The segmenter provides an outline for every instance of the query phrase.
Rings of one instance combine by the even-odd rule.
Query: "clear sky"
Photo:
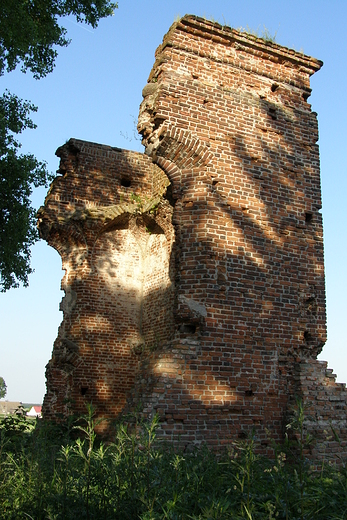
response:
[[[21,138],[23,152],[32,152],[38,159],[47,161],[50,172],[55,172],[59,165],[54,151],[71,137],[139,151],[143,150],[140,139],[133,137],[142,91],[154,62],[154,51],[175,19],[186,14],[196,14],[236,28],[248,28],[261,31],[265,26],[281,45],[290,47],[324,61],[324,67],[311,78],[312,95],[308,100],[318,114],[323,206],[328,324],[328,341],[320,358],[328,361],[341,382],[347,382],[347,342],[344,327],[346,320],[347,276],[346,272],[347,244],[346,236],[347,222],[346,204],[347,186],[346,166],[347,70],[345,60],[347,53],[346,34],[347,0],[148,0],[120,0],[114,17],[101,21],[96,31],[67,19],[62,22],[73,42],[66,48],[60,49],[54,72],[44,79],[37,81],[17,70],[0,78],[1,92],[6,88],[20,97],[31,101],[39,107],[38,113],[32,116],[39,128],[25,131]],[[8,387],[7,400],[41,403],[45,391],[45,366],[51,356],[52,348],[62,316],[58,306],[63,295],[59,288],[62,273],[59,255],[41,240],[32,249],[32,265],[36,272],[31,275],[29,289],[19,288],[0,295],[0,376],[4,377]],[[37,209],[44,201],[46,189],[37,189],[32,197]]]

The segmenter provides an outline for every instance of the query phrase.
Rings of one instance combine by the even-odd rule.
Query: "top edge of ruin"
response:
[[[147,161],[151,159],[146,156],[141,152],[117,147],[100,143],[78,139],[79,138],[71,138],[62,145],[58,147],[55,153],[56,156],[61,157],[66,149],[74,150],[77,152],[81,152],[86,150],[90,148],[97,149],[104,152],[119,153],[119,154],[132,155],[137,157],[142,158]]]
[[[247,52],[257,54],[261,53],[265,57],[273,61],[295,67],[304,67],[310,76],[318,70],[324,65],[322,61],[304,54],[304,53],[282,46],[270,40],[220,24],[194,15],[187,14],[177,21],[174,22],[167,33],[164,37],[162,45],[158,48],[156,53],[163,51],[166,46],[170,46],[173,33],[177,31],[183,31],[214,42],[241,49]]]

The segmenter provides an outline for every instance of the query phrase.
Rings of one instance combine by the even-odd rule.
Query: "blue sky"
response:
[[[347,4],[346,0],[237,0],[194,1],[190,0],[121,0],[114,16],[101,22],[95,31],[70,19],[62,21],[72,42],[67,48],[60,49],[54,72],[44,79],[37,81],[17,70],[0,78],[0,86],[37,105],[40,111],[32,117],[39,128],[25,131],[21,138],[23,152],[32,152],[38,159],[47,161],[50,172],[55,172],[59,164],[54,150],[72,137],[139,151],[143,150],[140,140],[133,137],[142,91],[154,62],[154,51],[175,19],[188,13],[205,17],[236,28],[242,27],[262,31],[265,26],[276,38],[277,42],[324,61],[324,67],[311,78],[312,95],[309,101],[318,114],[321,162],[328,322],[328,341],[320,358],[328,361],[341,382],[347,382],[347,342],[344,328],[346,317],[347,276],[345,266],[347,255],[346,229],[347,225],[346,205],[347,184],[346,167],[347,69],[345,65]],[[32,262],[35,272],[30,278],[29,289],[19,288],[0,295],[1,358],[0,371],[8,386],[7,399],[41,403],[45,390],[45,366],[51,356],[52,348],[62,316],[58,306],[63,295],[59,289],[62,275],[60,257],[42,240],[32,248]],[[38,188],[33,195],[34,206],[38,208],[43,202],[46,190]]]

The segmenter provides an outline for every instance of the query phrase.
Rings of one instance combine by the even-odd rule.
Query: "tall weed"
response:
[[[340,469],[325,463],[319,471],[313,471],[306,457],[308,445],[311,441],[304,429],[304,410],[298,401],[288,431],[294,431],[281,446],[273,445],[274,458],[260,456],[255,435],[234,444],[228,452],[216,455],[204,446],[184,453],[160,442],[155,434],[160,423],[157,416],[147,425],[136,420],[132,428],[125,424],[118,424],[113,442],[105,443],[96,436],[96,430],[95,410],[90,406],[77,423],[59,426],[43,422],[32,423],[21,413],[0,423],[0,519],[68,520],[73,519],[124,520],[235,519],[338,520],[347,518],[347,478],[346,465]]]

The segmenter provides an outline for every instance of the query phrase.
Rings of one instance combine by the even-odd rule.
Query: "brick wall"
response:
[[[84,400],[96,403],[100,415],[114,417],[141,405],[144,416],[161,414],[161,436],[182,445],[206,442],[215,447],[246,436],[253,430],[266,451],[268,443],[267,429],[275,440],[281,442],[293,395],[319,400],[307,372],[321,366],[315,360],[326,340],[325,294],[317,117],[307,100],[311,92],[309,78],[323,63],[297,52],[189,15],[173,25],[157,50],[155,63],[143,92],[138,125],[147,155],[71,140],[59,150],[62,175],[55,180],[40,215],[40,233],[61,255],[66,273],[61,284],[66,294],[62,305],[64,317],[47,370],[47,392],[43,412],[48,418],[65,410],[63,399],[73,400],[72,409],[82,412]],[[329,388],[330,403],[335,395],[346,396],[345,389],[333,382]],[[310,426],[312,431],[323,432],[319,414]]]
[[[171,337],[173,325],[173,289],[170,279],[171,272],[170,259],[174,236],[171,220],[172,208],[162,197],[168,183],[166,175],[145,156],[141,154],[72,139],[56,152],[61,158],[59,175],[53,182],[44,206],[39,213],[40,234],[61,254],[64,273],[62,288],[66,293],[60,306],[64,316],[46,373],[47,389],[43,407],[45,417],[54,418],[71,410],[81,413],[85,408],[85,402],[92,401],[102,416],[114,419],[123,409],[128,395],[134,384],[143,352]]]
[[[316,460],[327,460],[333,462],[345,464],[347,451],[347,393],[345,384],[335,382],[336,376],[331,369],[327,369],[327,362],[309,359],[297,363],[295,372],[296,394],[303,400],[305,415],[304,428],[305,436],[312,437],[312,442],[307,448],[307,455]],[[295,400],[291,399],[293,406]]]

